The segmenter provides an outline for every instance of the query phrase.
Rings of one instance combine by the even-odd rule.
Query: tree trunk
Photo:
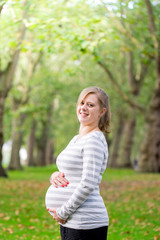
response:
[[[45,166],[46,164],[46,158],[45,160],[46,156],[47,144],[48,140],[49,130],[50,124],[46,122],[45,122],[43,126],[41,137],[37,140],[37,162],[38,166]]]
[[[141,154],[140,159],[138,165],[138,171],[143,172],[160,172],[160,88],[155,90],[154,95],[149,113],[148,122],[147,120],[146,134],[141,149]]]
[[[5,170],[2,166],[1,164],[0,167],[0,177],[8,177],[8,176]]]
[[[23,139],[23,131],[22,127],[24,123],[25,117],[26,119],[26,114],[22,114],[17,118],[13,118],[12,129],[12,146],[11,157],[11,161],[10,161],[8,169],[12,170],[21,169],[22,169],[22,167],[20,161],[20,157],[19,152],[22,145]]]
[[[135,118],[131,118],[125,121],[123,133],[121,141],[121,147],[118,160],[118,166],[121,167],[131,167],[131,154],[133,142],[134,132],[135,128],[136,120]]]
[[[110,156],[109,157],[109,166],[112,167],[117,167],[117,163],[119,151],[120,145],[121,140],[124,127],[124,115],[121,111],[118,115],[119,118],[117,122],[117,126],[116,133],[114,135],[114,140],[112,144],[112,151]]]
[[[41,135],[37,141],[37,159],[38,165],[42,166],[46,165],[46,159],[47,143],[49,140],[50,139],[49,132],[51,125],[53,109],[53,103],[50,103],[50,107],[49,105],[47,115],[45,120],[42,120],[42,125],[43,123]]]
[[[7,172],[6,174],[5,170],[2,165],[2,157],[3,159],[2,154],[2,149],[4,141],[3,138],[3,121],[4,107],[4,103],[5,99],[2,95],[0,98],[0,177],[7,177]]]
[[[5,170],[2,165],[2,157],[3,159],[2,153],[3,141],[4,143],[3,138],[3,121],[4,107],[4,103],[5,99],[3,95],[4,94],[1,94],[0,99],[0,177],[7,177],[7,172],[6,174]],[[1,4],[0,5],[0,14],[3,8],[4,3],[3,3]],[[5,77],[4,76],[2,72],[0,72],[0,81],[1,79],[1,78]],[[3,78],[2,80],[2,84],[3,86]]]
[[[147,116],[148,116],[147,121],[146,133],[143,144],[142,143],[140,159],[138,165],[138,171],[143,172],[160,172],[160,42],[158,37],[160,32],[159,31],[159,27],[158,25],[156,30],[156,23],[154,19],[153,8],[150,0],[145,0],[146,5],[148,13],[149,27],[150,34],[152,38],[152,42],[154,47],[155,53],[155,68],[157,76],[156,86],[154,91],[153,94],[150,107]]]
[[[129,98],[123,91],[120,84],[118,82],[108,67],[108,66],[103,63],[103,61],[99,61],[98,64],[104,69],[115,89],[120,96],[125,102],[129,104],[130,108],[130,115],[134,115],[134,110],[137,109],[143,114],[146,110],[144,107],[137,103],[137,97],[139,94],[144,80],[148,70],[149,66],[148,64],[144,64],[142,60],[141,65],[141,69],[140,74],[138,78],[136,78],[136,73],[134,67],[134,54],[133,52],[129,52],[126,56],[127,57],[128,69],[128,79],[130,87],[130,91],[132,95],[132,98]],[[113,152],[110,158],[110,164],[115,167],[115,166],[124,167],[131,167],[131,153],[133,142],[134,133],[136,121],[136,119],[129,119],[125,122],[123,132],[119,128],[119,133],[117,132],[118,135],[114,141]],[[121,138],[121,144],[118,138]],[[121,136],[123,133],[122,138]],[[120,150],[120,152],[117,151]],[[133,99],[135,100],[130,100]]]
[[[45,145],[40,145],[40,143],[38,143],[37,154],[37,165],[40,166],[45,166],[45,157],[46,143],[47,142],[43,141],[40,142],[42,143],[43,142],[44,144]]]
[[[54,161],[54,139],[49,139],[47,143],[46,150],[46,156],[45,157],[46,165],[52,164]]]
[[[27,160],[28,166],[35,166],[36,164],[34,160],[34,151],[36,136],[36,128],[37,124],[35,120],[33,120],[33,121],[30,134],[28,138],[27,151]]]
[[[5,100],[11,88],[14,75],[18,63],[20,52],[20,46],[24,38],[26,28],[23,22],[22,23],[21,28],[19,32],[19,37],[16,51],[15,52],[11,58],[11,60],[6,67],[6,69],[2,71],[0,68],[0,176],[5,176],[6,178],[7,173],[6,175],[5,171],[2,166],[2,147],[4,142],[3,137],[3,117],[5,105]],[[22,18],[25,19],[26,13],[25,7],[24,10],[22,14]],[[26,2],[27,1],[24,1],[23,6],[25,6]],[[2,11],[2,8],[1,9]]]

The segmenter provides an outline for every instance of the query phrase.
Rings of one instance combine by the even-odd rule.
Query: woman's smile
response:
[[[80,112],[82,118],[83,116],[84,118],[88,116],[90,114],[88,114],[84,112]]]

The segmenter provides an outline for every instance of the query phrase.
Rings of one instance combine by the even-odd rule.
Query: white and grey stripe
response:
[[[108,154],[108,149],[106,141],[104,136],[102,132],[98,131],[94,131],[84,136],[76,141],[78,136],[76,136],[72,139],[68,145],[59,155],[57,159],[57,164],[59,171],[64,172],[66,177],[69,181],[69,186],[62,188],[63,187],[55,188],[52,186],[50,186],[47,192],[46,197],[46,206],[50,208],[57,208],[57,213],[59,217],[63,219],[67,219],[65,226],[70,228],[81,229],[89,229],[96,228],[108,225],[109,221],[107,211],[102,198],[99,192],[99,185],[101,181],[103,173],[105,169],[107,164]]]

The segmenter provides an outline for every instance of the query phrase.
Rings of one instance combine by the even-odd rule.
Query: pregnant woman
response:
[[[59,171],[52,174],[50,180],[52,184],[47,191],[45,200],[48,212],[53,215],[54,219],[60,223],[60,229],[62,240],[106,240],[109,221],[107,210],[100,194],[99,185],[101,181],[103,172],[105,171],[107,165],[108,151],[106,140],[103,133],[109,133],[110,115],[110,110],[109,99],[106,93],[101,89],[97,87],[90,87],[83,90],[78,98],[77,107],[77,115],[80,125],[79,134],[73,137],[73,138],[65,149],[61,152],[57,158],[57,164]]]

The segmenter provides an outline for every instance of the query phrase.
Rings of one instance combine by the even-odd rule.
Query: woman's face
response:
[[[103,114],[103,112],[100,107],[97,95],[93,93],[90,93],[83,99],[78,103],[77,108],[77,116],[80,123],[85,126],[98,127],[98,125],[100,118]]]

